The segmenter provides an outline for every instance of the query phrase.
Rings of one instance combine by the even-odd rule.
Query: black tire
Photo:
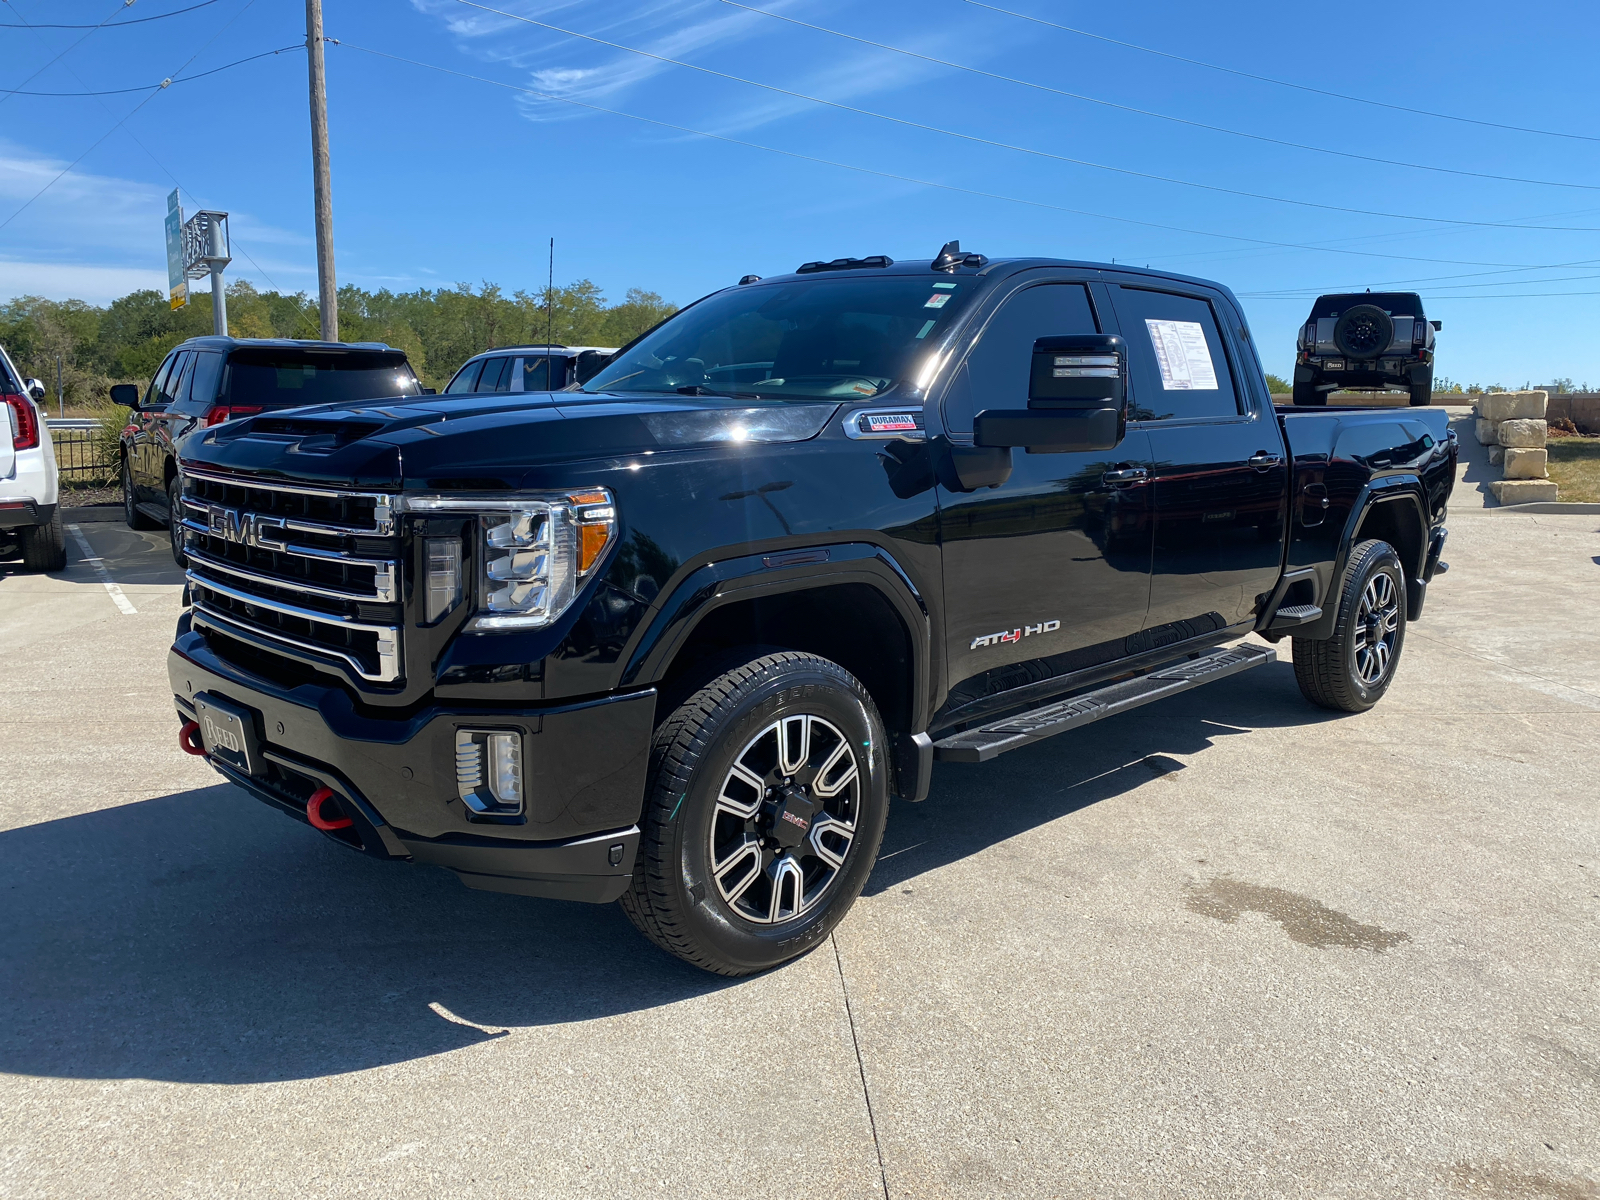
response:
[[[1431,370],[1423,375],[1413,375],[1408,382],[1409,402],[1410,406],[1415,407],[1427,406],[1431,404],[1432,386],[1432,375]]]
[[[1355,713],[1369,710],[1382,698],[1394,677],[1403,648],[1406,625],[1406,597],[1404,572],[1398,554],[1388,542],[1367,539],[1353,549],[1340,594],[1333,636],[1325,640],[1293,638],[1293,657],[1296,680],[1304,696],[1313,703],[1331,710]]]
[[[182,508],[180,480],[175,475],[168,483],[167,495],[169,508],[167,524],[173,559],[179,568],[187,568],[188,560],[183,548],[184,540],[181,519]]]
[[[67,564],[61,515],[58,507],[48,524],[26,528],[21,531],[21,541],[23,562],[26,569],[47,572],[63,570]]]
[[[620,901],[631,921],[656,945],[695,966],[722,975],[743,976],[769,969],[810,950],[829,935],[859,895],[875,863],[888,811],[887,738],[875,705],[863,686],[841,666],[813,655],[784,651],[764,655],[725,672],[693,694],[658,726],[652,750],[652,778],[632,884]],[[800,730],[807,741],[787,794],[782,789],[782,759],[775,759],[772,771],[757,772],[769,745],[777,755],[780,736],[795,751]],[[835,817],[849,816],[854,827],[843,850],[820,839],[845,835],[828,832]],[[744,766],[763,779],[764,792],[733,773]],[[811,792],[820,777],[839,794],[823,799]],[[725,807],[729,802],[755,805],[749,820]],[[856,770],[852,781],[834,748],[841,744]],[[840,765],[818,771],[814,758],[829,755]],[[721,876],[712,869],[723,846],[739,847],[723,855]],[[833,866],[815,850],[820,843],[839,861]],[[785,896],[793,896],[790,915],[783,916]],[[778,842],[796,837],[800,845],[785,847]],[[787,812],[791,826],[777,820]]]
[[[1293,404],[1297,406],[1325,406],[1327,402],[1327,393],[1319,390],[1312,383],[1294,383],[1293,388]]]
[[[122,460],[121,469],[124,515],[128,527],[137,530],[155,529],[158,523],[146,516],[136,507],[134,490],[131,478],[131,470],[125,455]]]
[[[1341,353],[1350,359],[1365,360],[1377,358],[1386,351],[1394,336],[1394,324],[1392,318],[1380,308],[1371,304],[1359,304],[1345,311],[1336,321],[1333,336],[1334,343]]]

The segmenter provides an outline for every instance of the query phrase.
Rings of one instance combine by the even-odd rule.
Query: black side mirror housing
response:
[[[974,418],[974,444],[979,447],[1022,447],[1035,454],[1110,450],[1125,437],[1126,413],[1127,354],[1125,341],[1119,336],[1095,334],[1046,337],[1034,342],[1027,410],[984,410]]]
[[[110,400],[115,404],[137,410],[140,406],[140,392],[137,385],[127,383],[113,384],[109,390]]]
[[[1442,321],[1435,320],[1430,322],[1435,332],[1442,331]]]

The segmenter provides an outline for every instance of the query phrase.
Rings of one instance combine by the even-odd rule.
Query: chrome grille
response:
[[[194,623],[337,660],[370,682],[393,683],[402,679],[400,549],[390,495],[282,483],[214,472],[190,471],[183,474],[183,526]]]

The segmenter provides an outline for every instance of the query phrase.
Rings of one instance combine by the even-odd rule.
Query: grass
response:
[[[1549,477],[1558,484],[1560,491],[1559,500],[1569,502],[1600,502],[1600,438],[1551,438],[1547,443]]]

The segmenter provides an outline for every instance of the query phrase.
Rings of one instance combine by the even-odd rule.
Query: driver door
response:
[[[1011,449],[1011,475],[998,486],[963,492],[942,484],[938,494],[945,591],[947,658],[952,686],[948,710],[1125,655],[1125,640],[1142,629],[1149,602],[1152,538],[1147,477],[1151,462],[1147,433],[1130,428],[1121,444],[1109,451],[1054,453]],[[1086,283],[1051,280],[1025,283],[1011,292],[988,317],[981,337],[954,376],[941,405],[942,420],[952,445],[972,444],[973,416],[987,409],[1026,409],[1029,405],[1029,374],[1036,340],[1056,336],[1108,332],[1109,320],[1099,320]]]

